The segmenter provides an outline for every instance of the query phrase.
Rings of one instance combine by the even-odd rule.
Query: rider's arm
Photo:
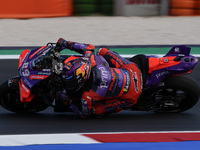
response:
[[[88,44],[78,43],[70,41],[67,41],[62,38],[61,38],[57,41],[56,45],[56,49],[60,51],[67,48],[67,49],[74,50],[74,51],[79,53],[88,58],[91,60],[91,66],[97,65],[96,64],[95,58],[94,56],[94,52],[95,48],[92,44]]]
[[[71,50],[75,50],[74,51],[84,55],[88,55],[88,53],[93,53],[95,48],[92,44],[86,44],[80,43],[69,41],[67,41],[62,38],[61,38],[57,41],[56,45],[56,49],[58,49],[60,51],[66,48]]]

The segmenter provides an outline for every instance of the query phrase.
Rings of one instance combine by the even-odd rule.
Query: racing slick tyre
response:
[[[29,102],[25,103],[20,101],[20,97],[19,90],[18,81],[14,86],[16,87],[9,87],[8,84],[8,79],[7,81],[3,83],[0,87],[0,105],[4,108],[10,111],[18,113],[33,113],[41,111],[47,108],[48,107],[43,101],[40,97],[34,97],[31,102]]]
[[[187,110],[191,108],[198,102],[200,94],[199,93],[200,90],[198,85],[195,81],[188,77],[184,76],[176,76],[178,77],[173,77],[168,79],[164,81],[164,85],[153,92],[152,97],[154,98],[156,107],[155,112],[161,113],[166,112],[182,112]]]

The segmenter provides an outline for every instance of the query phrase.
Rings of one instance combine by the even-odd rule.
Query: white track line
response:
[[[177,133],[200,133],[200,131],[161,131],[155,132],[151,131],[153,132],[105,132],[87,133],[70,133],[72,134],[67,133],[59,134],[30,134],[12,135],[0,135],[0,146],[20,146],[31,145],[50,144],[91,144],[100,143],[100,142],[88,137],[83,135],[84,134],[124,134],[128,133],[132,134],[137,133]]]
[[[0,146],[17,146],[32,145],[49,144],[90,144],[99,143],[99,142],[91,138],[84,136],[80,134],[26,134],[28,135],[22,134],[24,135],[0,135]]]

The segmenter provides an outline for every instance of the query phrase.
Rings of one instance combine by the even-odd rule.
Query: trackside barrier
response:
[[[170,4],[169,13],[171,16],[195,16],[200,15],[200,0],[170,0]]]
[[[2,0],[0,4],[0,18],[21,18],[19,19],[27,18],[31,18],[50,17],[54,17],[71,16],[73,13],[73,0],[12,0],[6,1],[8,0]]]
[[[74,15],[77,16],[83,16],[100,15],[108,15],[112,16],[113,14],[113,6],[114,0],[73,0],[74,8]]]
[[[160,15],[160,10],[161,4],[160,2],[164,0],[115,0],[114,10],[114,14],[116,15],[125,16],[156,16]]]
[[[0,18],[14,18],[23,19],[32,18],[55,17],[60,17],[76,15],[77,16],[83,16],[99,14],[105,15],[136,16],[154,16],[161,15],[182,16],[195,16],[200,15],[200,0],[13,0],[5,1],[7,0],[2,0],[0,4]]]
[[[195,11],[196,15],[200,15],[200,0],[197,0],[196,3],[196,11],[195,9],[196,13]]]

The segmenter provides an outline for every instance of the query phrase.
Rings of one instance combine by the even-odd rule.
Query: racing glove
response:
[[[59,38],[56,44],[55,50],[60,51],[61,51],[66,48],[67,48],[71,50],[72,50],[73,46],[75,43],[76,42],[67,41],[62,38]]]
[[[63,40],[65,39],[61,38],[57,41],[56,45],[55,50],[60,51],[66,48],[72,50],[81,54],[85,55],[86,52],[94,52],[95,47],[91,44],[86,44],[80,43],[69,41]]]

